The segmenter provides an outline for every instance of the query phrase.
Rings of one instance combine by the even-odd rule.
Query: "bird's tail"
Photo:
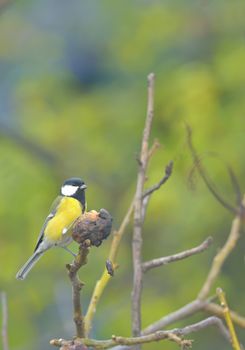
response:
[[[43,255],[44,251],[40,252],[36,251],[28,260],[22,267],[18,272],[16,275],[16,278],[20,280],[21,280],[25,279],[27,275],[32,268],[40,258]]]

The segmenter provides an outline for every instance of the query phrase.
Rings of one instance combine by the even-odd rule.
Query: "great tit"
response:
[[[23,280],[45,251],[55,246],[60,246],[68,250],[66,247],[72,240],[70,230],[75,221],[86,209],[85,190],[87,186],[85,185],[84,181],[79,178],[69,178],[62,185],[60,194],[53,203],[51,210],[44,223],[38,238],[34,253],[18,272],[15,278]]]

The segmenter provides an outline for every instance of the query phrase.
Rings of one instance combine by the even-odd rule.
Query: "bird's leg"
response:
[[[62,248],[68,252],[75,258],[77,255],[70,250],[70,249],[65,246],[62,246]]]

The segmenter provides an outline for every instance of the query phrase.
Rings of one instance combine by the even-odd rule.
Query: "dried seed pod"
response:
[[[72,237],[77,243],[82,244],[85,240],[90,239],[91,244],[98,247],[102,242],[102,241],[108,237],[111,231],[112,223],[112,217],[106,209],[102,209],[98,212],[94,210],[85,213],[78,218],[74,225],[73,230]]]

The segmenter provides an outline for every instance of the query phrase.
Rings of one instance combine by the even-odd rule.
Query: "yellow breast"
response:
[[[82,208],[81,203],[77,200],[71,197],[63,197],[60,202],[57,209],[55,216],[49,221],[46,227],[44,234],[48,239],[57,242],[64,240],[67,236],[66,232],[70,229],[75,220],[82,214]]]

